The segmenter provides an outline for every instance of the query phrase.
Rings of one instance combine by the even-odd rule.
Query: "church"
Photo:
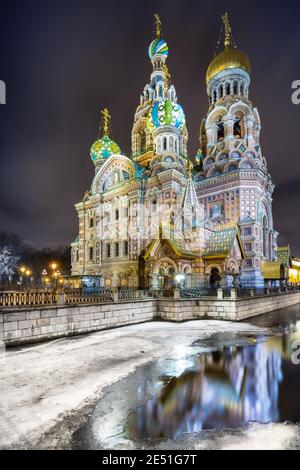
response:
[[[258,110],[250,100],[251,65],[248,56],[235,45],[227,13],[222,18],[222,30],[223,44],[209,65],[206,75],[206,87],[208,99],[208,114],[201,120],[200,115],[199,149],[195,158],[188,155],[188,123],[167,65],[169,47],[163,35],[160,17],[155,14],[155,37],[148,50],[152,70],[149,81],[144,88],[134,116],[131,139],[131,156],[123,155],[118,145],[111,137],[111,117],[107,108],[102,111],[101,133],[91,148],[90,156],[95,168],[95,175],[90,188],[76,206],[79,222],[79,235],[71,245],[73,279],[82,279],[84,283],[106,288],[165,289],[176,287],[196,288],[201,287],[263,287],[271,282],[283,282],[287,279],[290,256],[288,247],[277,247],[278,232],[273,228],[272,199],[274,187],[260,143],[261,123]]]

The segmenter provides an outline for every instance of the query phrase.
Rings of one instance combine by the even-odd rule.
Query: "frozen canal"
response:
[[[280,449],[300,448],[300,365],[294,364],[300,356],[294,352],[300,337],[300,305],[252,319],[247,324],[201,320],[178,324],[163,322],[156,322],[133,326],[11,350],[1,355],[0,448],[131,449],[140,448],[159,449]]]

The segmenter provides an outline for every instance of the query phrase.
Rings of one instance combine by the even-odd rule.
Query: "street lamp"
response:
[[[30,283],[29,278],[31,275],[32,274],[30,270],[28,268],[25,273],[27,278],[27,286],[30,287]]]
[[[20,269],[20,274],[21,272],[20,279],[20,285],[22,286],[24,278],[24,276],[26,272],[26,267],[22,266]]]

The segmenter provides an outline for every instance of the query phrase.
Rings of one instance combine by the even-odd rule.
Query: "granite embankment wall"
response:
[[[201,318],[207,318],[223,320],[237,321],[244,320],[251,317],[272,311],[288,307],[300,303],[300,293],[283,293],[279,295],[252,298],[231,300],[233,299],[224,299],[220,300],[214,299],[193,300],[181,299],[175,301],[169,300],[159,300],[159,318],[171,321],[183,321]]]
[[[258,315],[300,303],[300,292],[295,293],[283,293],[279,295],[240,299],[220,299],[212,298],[190,299],[150,299],[112,303],[88,305],[32,307],[13,309],[4,309],[0,311],[0,341],[4,341],[7,346],[15,346],[21,344],[26,344],[74,335],[82,334],[160,319],[178,322],[182,321],[205,318],[236,321],[243,320]]]
[[[140,323],[153,320],[157,313],[157,307],[156,300],[145,300],[141,301],[91,305],[35,307],[23,309],[22,308],[0,312],[0,340],[5,342],[6,346],[14,346],[20,344],[31,343],[53,339],[68,336],[88,333],[127,325]]]

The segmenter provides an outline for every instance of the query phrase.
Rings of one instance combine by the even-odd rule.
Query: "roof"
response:
[[[285,279],[284,278],[284,273],[285,273],[283,264],[282,263],[277,261],[275,262],[267,261],[263,261],[261,265],[261,269],[264,279],[275,280]]]
[[[160,230],[160,234],[158,239],[155,239],[151,241],[151,242],[146,249],[144,256],[144,260],[148,260],[151,255],[151,253],[154,249],[155,251],[163,244],[161,243],[166,242],[171,248],[175,254],[176,256],[185,258],[189,258],[189,259],[198,257],[197,256],[197,254],[191,251],[185,249],[182,241],[180,240],[175,240],[174,237],[168,238],[163,238],[163,233],[161,228]]]
[[[242,218],[239,223],[241,224],[245,224],[254,223],[255,221],[255,219],[248,214],[248,215]]]
[[[213,233],[209,239],[206,246],[203,256],[203,258],[225,258],[229,256],[233,247],[234,242],[236,238],[237,238],[243,259],[247,258],[246,257],[242,241],[240,237],[238,226],[234,226],[234,227],[218,230]]]
[[[278,246],[277,251],[277,260],[285,266],[291,266],[292,261],[291,258],[290,250],[289,245],[285,246]]]
[[[182,207],[194,207],[199,205],[199,201],[196,192],[194,184],[192,177],[192,175],[190,175],[188,179],[187,186],[186,186],[182,200]]]

